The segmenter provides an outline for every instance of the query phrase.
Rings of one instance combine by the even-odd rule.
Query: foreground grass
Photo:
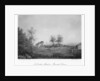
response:
[[[73,50],[73,53],[71,49],[65,47],[61,47],[59,48],[48,48],[50,49],[43,48],[39,48],[33,51],[34,52],[30,55],[31,54],[19,55],[18,58],[21,59],[81,59],[81,50],[76,50],[78,49]]]

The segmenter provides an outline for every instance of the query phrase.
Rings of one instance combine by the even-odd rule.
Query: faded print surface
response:
[[[19,58],[52,58],[81,58],[81,15],[18,15],[18,45],[18,52]],[[24,51],[21,51],[22,50]]]

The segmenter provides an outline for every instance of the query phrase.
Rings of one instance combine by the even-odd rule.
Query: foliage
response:
[[[51,36],[50,41],[52,44],[52,46],[60,46],[61,42],[62,42],[63,38],[60,34],[59,36],[58,34],[57,39],[53,36]],[[57,41],[57,45],[56,43]]]
[[[32,26],[28,31],[28,37],[31,43],[34,44],[35,38],[35,30]]]
[[[32,41],[30,41],[29,37],[28,39],[26,35],[21,28],[18,27],[18,55],[21,55],[26,57],[27,59],[27,55],[32,55],[33,52],[32,47],[33,49]],[[32,40],[32,39],[31,38],[31,40]]]
[[[56,41],[58,44],[59,47],[61,42],[62,42],[63,38],[61,35],[60,35],[59,34]]]
[[[54,36],[51,36],[50,41],[52,44],[54,46],[56,39]]]

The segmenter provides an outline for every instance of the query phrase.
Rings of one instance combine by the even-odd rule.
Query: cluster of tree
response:
[[[30,55],[30,57],[33,53],[34,44],[33,46],[34,39],[35,40],[33,35],[34,33],[33,29],[31,28],[28,32],[29,35],[27,37],[26,33],[24,33],[22,29],[19,27],[18,28],[18,57],[20,55],[25,56]]]
[[[56,36],[58,37],[52,36],[51,35],[50,41],[52,44],[52,46],[60,46],[62,41],[63,41],[63,37],[60,35]]]

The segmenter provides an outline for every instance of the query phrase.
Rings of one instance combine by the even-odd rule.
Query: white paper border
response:
[[[6,5],[5,10],[5,18],[6,34],[6,46],[5,63],[5,74],[10,76],[14,75],[13,76],[17,75],[20,76],[37,76],[41,75],[43,76],[54,75],[58,76],[56,75],[64,76],[62,75],[71,76],[75,75],[78,76],[87,75],[92,75],[96,74],[94,72],[95,57],[94,52],[94,23],[95,25],[94,20],[94,10],[95,10],[93,5],[91,6],[58,6],[38,6],[40,5],[34,6],[14,6]],[[34,14],[44,14],[45,11],[45,14],[66,14],[64,13],[71,14],[85,14],[85,62],[85,66],[17,66],[13,63],[15,63],[14,59],[14,55],[15,51],[14,48],[17,46],[14,46],[15,44],[13,40],[14,40],[14,37],[17,42],[17,36],[16,38],[14,32],[18,33],[15,31],[14,30],[15,23],[14,18],[14,14]]]

